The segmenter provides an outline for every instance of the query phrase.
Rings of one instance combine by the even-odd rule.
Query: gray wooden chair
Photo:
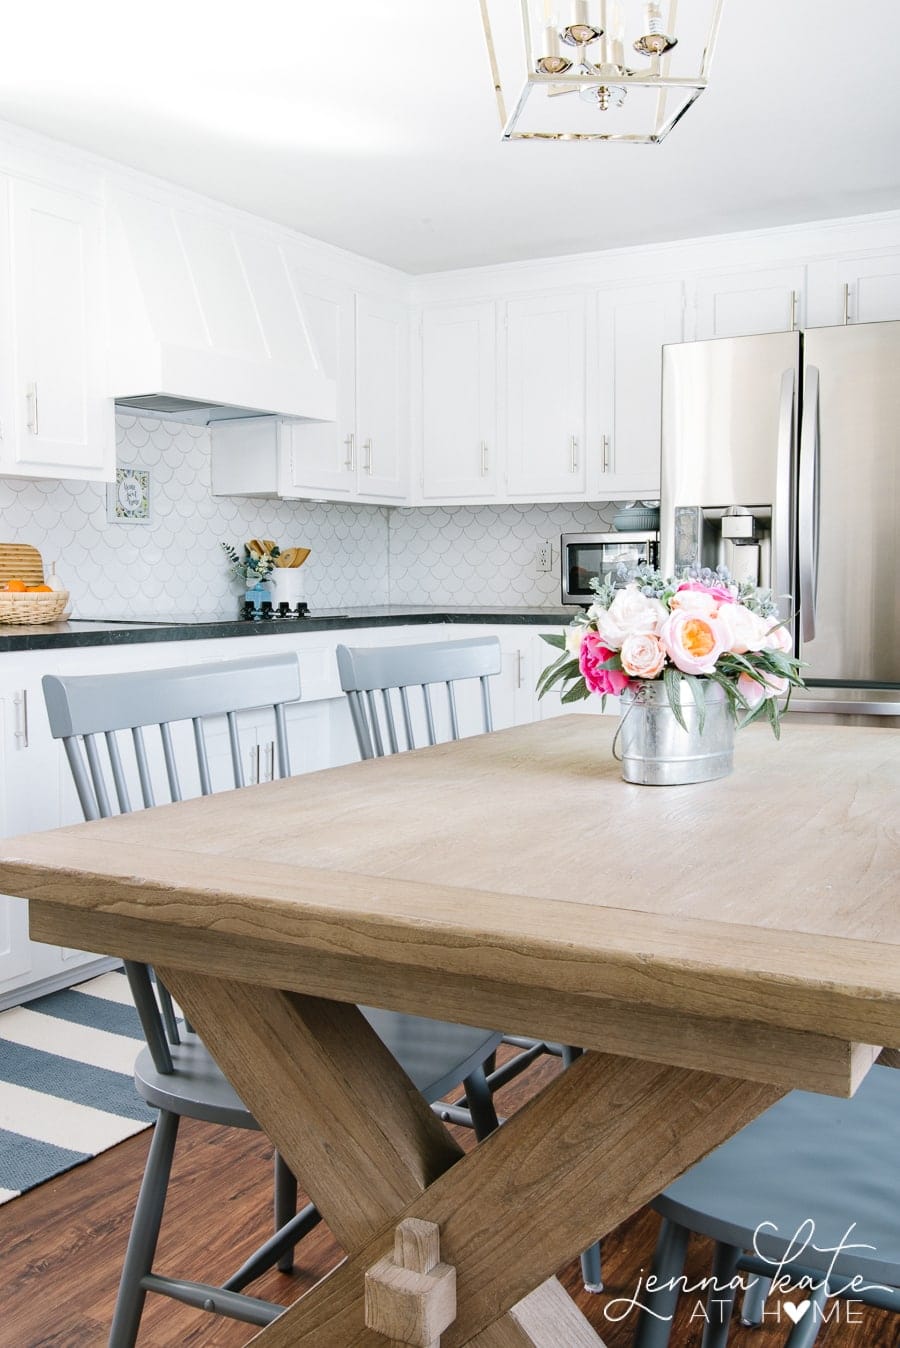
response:
[[[274,776],[289,776],[290,762],[285,706],[300,696],[299,668],[295,655],[287,654],[188,667],[119,674],[43,678],[43,687],[52,735],[62,740],[84,817],[91,820],[222,789],[244,787],[247,748],[258,766],[258,732],[272,735]],[[285,1308],[244,1294],[241,1290],[268,1267],[291,1268],[294,1244],[321,1219],[312,1204],[296,1213],[297,1182],[277,1154],[275,1166],[275,1234],[220,1287],[157,1274],[153,1265],[180,1118],[185,1116],[250,1130],[259,1127],[189,1026],[180,1023],[170,997],[145,965],[126,960],[126,969],[147,1041],[135,1065],[135,1084],[142,1097],[159,1111],[133,1221],[109,1341],[112,1348],[131,1348],[136,1339],[147,1291],[161,1293],[189,1305],[258,1325],[270,1324]],[[498,1126],[483,1067],[501,1041],[498,1033],[362,1007],[373,1027],[438,1113],[474,1128],[479,1139]],[[464,1103],[454,1108],[436,1103],[463,1083]]]
[[[489,680],[501,672],[501,649],[496,637],[476,638],[372,648],[338,646],[336,654],[341,686],[347,696],[361,759],[369,759],[460,738],[461,728],[490,733],[493,728]],[[544,1053],[561,1057],[567,1067],[582,1050],[507,1034],[503,1041],[519,1049],[519,1054],[488,1074],[487,1084],[492,1093],[522,1072]],[[582,1255],[582,1272],[586,1290],[596,1292],[603,1290],[599,1242]],[[470,694],[477,685],[476,697],[468,697],[469,723],[462,719],[460,702],[465,686]]]
[[[696,1232],[717,1242],[701,1348],[725,1348],[738,1288],[728,1286],[738,1275],[748,1275],[741,1310],[742,1324],[759,1325],[774,1274],[809,1281],[789,1298],[797,1312],[806,1299],[811,1303],[793,1326],[786,1316],[787,1348],[811,1348],[827,1318],[830,1343],[841,1311],[838,1297],[900,1312],[900,1071],[876,1065],[850,1100],[793,1091],[676,1181],[652,1205],[664,1216],[652,1269],[661,1290],[639,1296],[645,1307],[638,1324],[634,1348],[668,1348],[689,1235]]]

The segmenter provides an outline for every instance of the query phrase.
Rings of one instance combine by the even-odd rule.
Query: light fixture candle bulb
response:
[[[677,44],[677,39],[665,32],[662,17],[660,4],[653,0],[645,5],[645,33],[635,41],[634,46],[636,50],[647,56],[657,57],[665,53]]]
[[[582,46],[592,43],[601,35],[603,29],[590,21],[588,0],[573,0],[571,22],[561,31],[562,40],[569,45]]]
[[[560,35],[554,23],[545,28],[543,33],[542,50],[543,54],[537,59],[536,66],[539,73],[551,75],[558,75],[566,72],[571,66],[571,62],[561,54],[560,43]]]

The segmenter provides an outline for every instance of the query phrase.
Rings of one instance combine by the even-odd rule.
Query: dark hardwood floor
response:
[[[8,1348],[98,1348],[105,1343],[130,1219],[150,1136],[148,1131],[0,1208],[0,1347]],[[268,1234],[270,1215],[271,1146],[258,1134],[245,1134],[188,1121],[183,1123],[157,1262],[159,1267],[186,1277],[214,1281],[222,1279]],[[604,1241],[605,1294],[594,1297],[583,1292],[576,1262],[560,1272],[562,1279],[609,1348],[630,1348],[636,1321],[634,1312],[614,1321],[615,1301],[633,1297],[640,1272],[649,1268],[658,1225],[656,1215],[645,1209]],[[185,1308],[164,1298],[149,1296],[138,1348],[237,1348],[252,1339],[254,1328]],[[268,1274],[251,1288],[256,1295],[287,1303],[306,1290],[340,1258],[340,1251],[322,1227],[301,1245],[294,1275]],[[895,1348],[900,1342],[900,1317],[864,1308],[854,1313],[860,1323],[830,1320],[817,1340],[821,1348]],[[785,1317],[757,1331],[734,1326],[729,1348],[774,1348],[784,1342],[791,1323]],[[671,1338],[672,1348],[699,1348],[703,1325],[695,1299],[684,1296]],[[512,1113],[556,1067],[545,1060],[501,1095],[501,1109]],[[700,1240],[692,1243],[686,1274],[693,1280],[709,1272],[710,1247]],[[523,1218],[539,1223],[539,1213]]]

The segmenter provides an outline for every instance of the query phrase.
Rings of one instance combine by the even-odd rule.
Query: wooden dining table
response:
[[[30,899],[32,938],[152,962],[343,1246],[347,1259],[252,1340],[269,1348],[376,1348],[387,1343],[498,1348],[596,1348],[602,1341],[555,1279],[555,1272],[793,1087],[849,1097],[884,1047],[900,1049],[900,737],[895,730],[786,722],[779,743],[761,725],[739,732],[733,775],[707,784],[659,788],[626,784],[611,754],[612,718],[571,716],[107,820],[7,840],[0,844],[0,890]],[[371,1030],[356,1002],[570,1044],[588,1050],[486,1140],[464,1155]]]

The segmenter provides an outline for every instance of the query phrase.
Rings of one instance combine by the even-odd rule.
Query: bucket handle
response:
[[[628,717],[637,705],[637,701],[633,700],[623,715],[620,715],[619,722],[614,737],[612,745],[612,755],[615,761],[621,763],[624,757],[617,752],[618,745],[623,726]]]

